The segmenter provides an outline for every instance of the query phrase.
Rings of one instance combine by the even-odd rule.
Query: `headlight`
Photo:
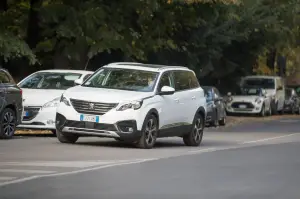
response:
[[[42,108],[45,108],[56,107],[60,104],[59,103],[60,98],[55,98],[55,99],[51,101],[46,103],[47,104],[44,104]]]
[[[62,95],[60,99],[60,102],[63,102],[65,105],[70,106],[70,103],[68,99],[63,95]]]
[[[256,98],[255,102],[258,104],[259,104],[263,101],[259,98]]]
[[[123,111],[128,109],[132,109],[136,110],[140,108],[142,106],[143,102],[144,101],[132,101],[134,102],[126,103],[120,106],[117,110],[118,111]]]

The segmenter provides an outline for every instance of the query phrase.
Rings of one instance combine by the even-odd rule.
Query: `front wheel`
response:
[[[15,112],[11,109],[9,108],[5,108],[1,114],[0,118],[1,122],[0,135],[0,139],[11,139],[14,135],[16,127],[16,116]]]
[[[266,113],[265,109],[265,105],[263,105],[261,110],[260,115],[261,117],[265,117],[265,113]]]
[[[151,116],[146,117],[145,121],[143,125],[142,131],[142,135],[138,141],[137,141],[136,145],[138,148],[147,149],[151,149],[155,145],[158,132],[158,122],[157,118],[153,115],[149,115]]]
[[[79,136],[77,135],[72,134],[68,133],[64,133],[57,129],[56,131],[56,135],[58,139],[61,143],[64,143],[73,144],[78,140]]]
[[[195,118],[194,118],[192,130],[189,133],[183,137],[183,142],[184,140],[185,145],[190,146],[199,146],[201,143],[203,135],[204,125],[204,119],[202,115],[198,114],[196,114]]]
[[[226,124],[226,111],[224,111],[224,116],[223,117],[219,122],[219,123],[221,126],[225,126]]]

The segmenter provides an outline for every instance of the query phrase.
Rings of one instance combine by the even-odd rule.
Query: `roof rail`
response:
[[[170,66],[166,65],[152,64],[148,64],[133,62],[115,62],[117,63],[112,63],[107,65],[131,65],[140,66],[149,67],[158,68],[160,71],[160,69],[171,68],[186,68],[188,67],[180,66]]]

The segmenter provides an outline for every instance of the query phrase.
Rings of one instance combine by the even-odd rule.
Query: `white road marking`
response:
[[[17,178],[18,177],[12,177],[4,176],[0,176],[0,181],[2,181],[13,180]]]
[[[75,168],[83,168],[97,166],[106,164],[110,164],[120,162],[125,162],[121,160],[119,161],[51,161],[27,162],[4,162],[0,163],[0,166],[27,166],[46,167],[56,167]]]
[[[10,173],[23,173],[30,174],[34,174],[38,173],[43,174],[55,173],[55,171],[38,170],[27,170],[21,169],[23,170],[19,169],[0,169],[0,172],[3,173],[3,172]]]
[[[287,135],[274,137],[268,138],[257,140],[250,141],[244,142],[241,144],[246,144],[255,143],[268,141],[272,140],[277,139],[288,137],[296,135],[299,135],[299,133],[292,133],[294,134],[289,134]]]
[[[106,165],[90,168],[83,169],[74,171],[65,172],[49,174],[41,175],[37,175],[19,179],[14,180],[6,182],[0,183],[0,187],[2,186],[19,183],[35,179],[39,178],[48,177],[64,176],[67,175],[83,173],[84,172],[98,170],[111,167],[120,166],[124,165],[137,164],[153,160],[156,160],[154,159],[144,159],[142,160],[134,161],[119,163],[114,164]]]
[[[200,153],[207,152],[211,152],[216,150],[216,148],[206,148],[208,149],[204,149],[196,150],[188,151],[188,153]]]

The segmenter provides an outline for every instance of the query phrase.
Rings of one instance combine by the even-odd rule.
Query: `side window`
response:
[[[14,83],[13,79],[11,78],[13,77],[9,77],[11,76],[4,71],[0,71],[0,82],[1,84]]]
[[[200,86],[198,81],[196,77],[193,72],[187,71],[176,71],[174,72],[175,84],[175,89],[178,91],[190,89],[197,88]]]
[[[88,74],[83,78],[83,82],[88,79],[91,75],[92,74]]]
[[[189,74],[189,82],[190,88],[198,88],[200,86],[198,81],[194,73],[192,72],[188,72]]]
[[[174,88],[173,82],[172,81],[172,77],[170,72],[166,72],[168,73],[164,73],[160,79],[160,81],[158,87],[158,91],[161,91],[162,87],[165,86],[169,86]]]
[[[214,89],[214,98],[216,99],[222,96],[220,94],[218,90],[219,89],[214,88],[213,91]]]

